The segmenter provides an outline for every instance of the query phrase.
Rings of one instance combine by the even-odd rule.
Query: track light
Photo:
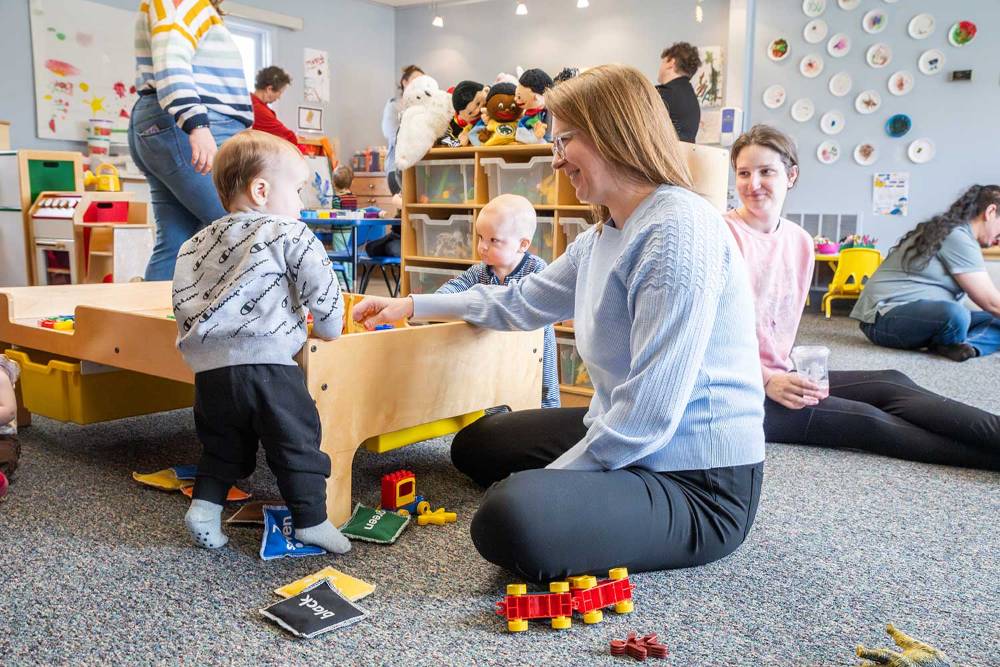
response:
[[[432,21],[432,26],[439,28],[443,28],[444,24],[443,18],[439,15],[436,15]]]
[[[526,4],[523,2],[517,2],[516,12],[515,10],[516,15],[523,16],[528,14],[528,10]]]
[[[589,0],[577,0],[577,2],[576,7],[581,9],[590,7],[589,6]]]

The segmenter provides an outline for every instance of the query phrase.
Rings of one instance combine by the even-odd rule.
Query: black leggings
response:
[[[691,567],[717,560],[733,552],[745,539],[756,515],[764,464],[675,472],[654,472],[639,468],[592,472],[541,469],[579,441],[587,433],[583,423],[586,408],[563,408],[520,411],[486,416],[459,432],[452,443],[452,458],[456,467],[482,486],[490,486],[471,524],[472,540],[482,557],[531,581],[558,579],[574,574],[606,574],[609,568],[623,566],[634,572]]]
[[[796,410],[789,409],[769,399],[765,403],[765,437],[770,442],[802,444],[855,449],[907,460],[1000,471],[1000,417],[933,393],[921,387],[904,374],[895,370],[880,371],[833,371],[829,372],[830,396],[814,406]]]

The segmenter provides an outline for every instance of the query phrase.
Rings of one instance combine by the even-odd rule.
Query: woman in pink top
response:
[[[730,153],[741,205],[724,216],[746,261],[755,302],[757,334],[766,394],[764,431],[767,441],[858,449],[909,460],[996,470],[1000,469],[1000,416],[939,396],[921,387],[900,371],[829,371],[829,395],[809,379],[794,372],[789,357],[811,282],[814,260],[812,239],[801,227],[780,216],[786,195],[800,176],[797,155],[793,140],[775,128],[758,124],[734,143]]]

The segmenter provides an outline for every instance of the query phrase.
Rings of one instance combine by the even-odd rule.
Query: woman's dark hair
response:
[[[737,139],[731,147],[730,158],[733,169],[736,169],[737,159],[741,151],[749,146],[758,145],[768,148],[778,153],[787,173],[799,164],[796,147],[794,140],[786,134],[771,126],[764,124],[757,124]]]
[[[404,90],[404,82],[416,73],[425,74],[424,70],[419,65],[412,64],[402,68],[401,75],[398,86],[401,92]]]
[[[275,92],[279,91],[291,83],[292,80],[289,74],[279,67],[275,66],[269,66],[262,69],[257,73],[255,81],[255,88],[258,90],[265,90],[270,86]]]
[[[932,257],[939,251],[944,240],[959,225],[967,223],[984,213],[991,204],[1000,207],[1000,185],[973,185],[945,212],[919,224],[909,232],[893,247],[893,251],[903,246],[910,238],[913,242],[903,251],[902,264],[906,271],[919,271],[925,268]]]
[[[702,63],[697,48],[689,43],[685,42],[678,42],[663,50],[661,54],[661,59],[672,58],[675,62],[676,68],[678,72],[690,78],[697,72]]]

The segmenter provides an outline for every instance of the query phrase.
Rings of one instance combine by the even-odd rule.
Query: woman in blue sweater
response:
[[[403,299],[367,298],[352,313],[369,327],[406,316],[438,319],[459,318],[486,328],[529,330],[573,318],[578,349],[596,390],[589,409],[532,410],[485,417],[456,435],[451,451],[455,465],[481,485],[490,486],[471,524],[472,539],[483,557],[535,581],[623,566],[638,571],[691,567],[725,557],[744,541],[755,516],[764,468],[763,393],[753,318],[753,305],[742,259],[718,211],[691,190],[691,179],[668,115],[651,83],[635,68],[607,64],[554,87],[545,100],[552,113],[555,165],[569,178],[579,199],[593,204],[599,224],[583,233],[547,268],[505,291],[482,286],[454,295],[416,295]]]

